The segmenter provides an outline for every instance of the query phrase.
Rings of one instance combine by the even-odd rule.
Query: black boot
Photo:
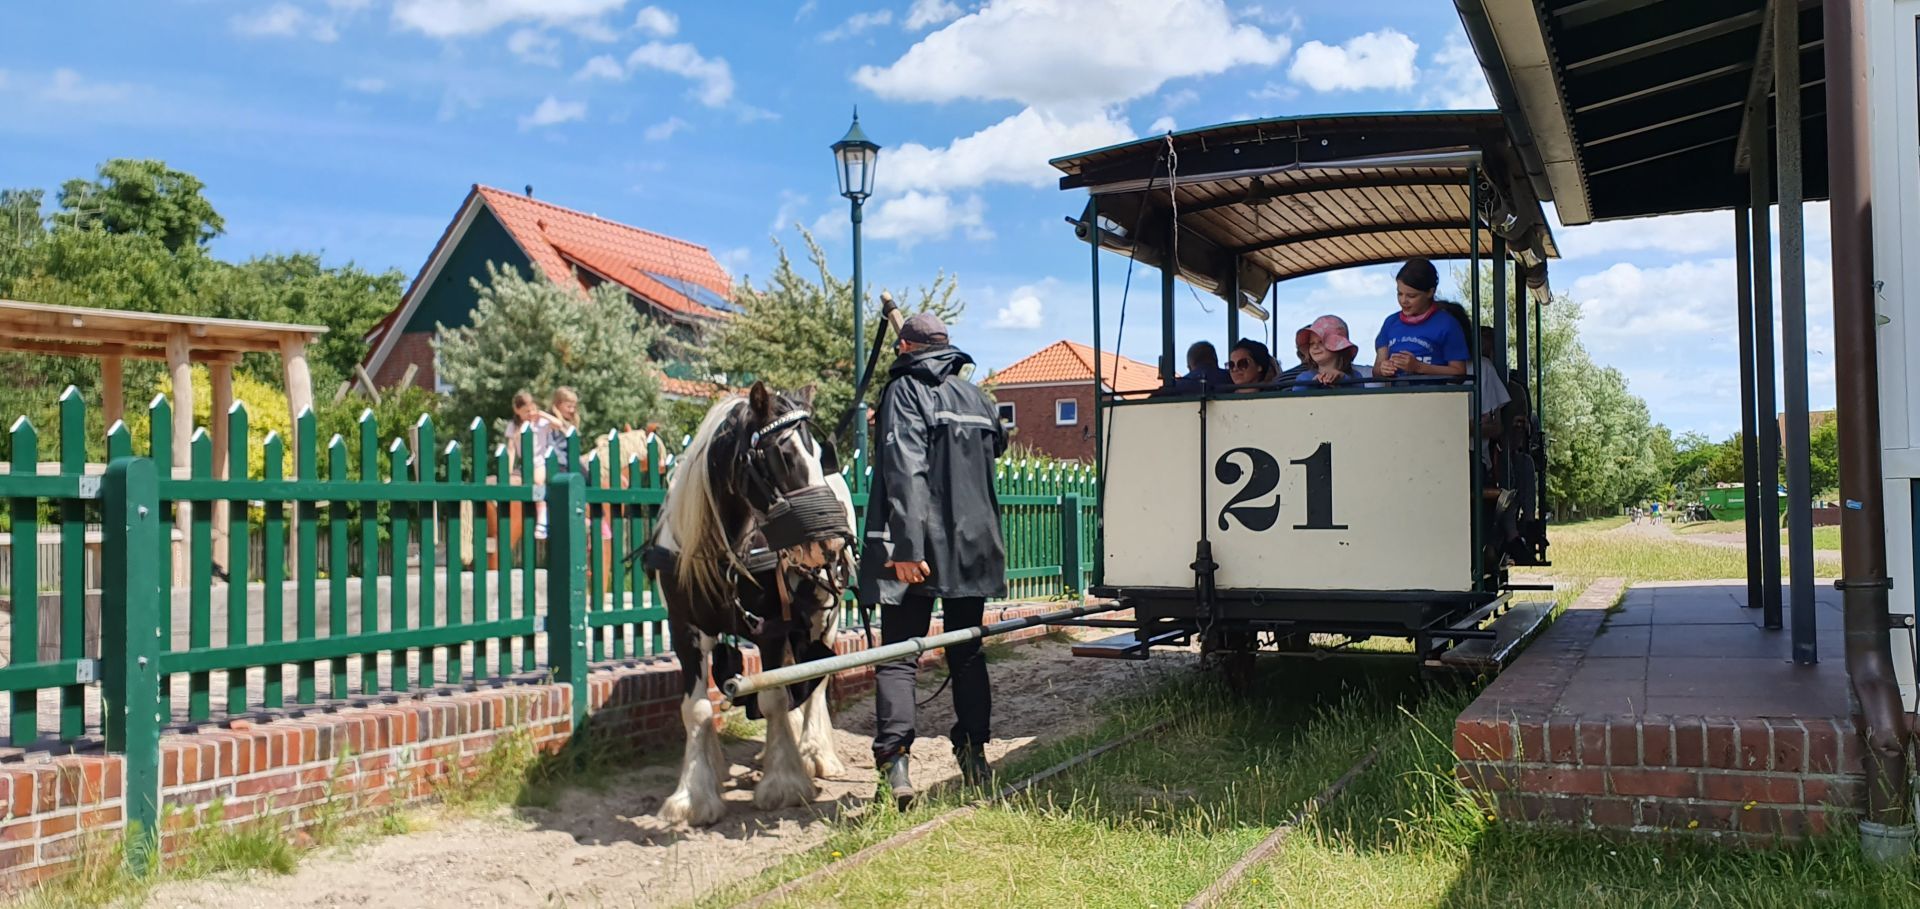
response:
[[[959,767],[963,787],[980,788],[989,785],[992,777],[992,770],[987,760],[983,746],[976,744],[963,744],[954,746],[954,754]]]
[[[902,752],[883,762],[879,768],[898,810],[904,811],[909,808],[916,793],[909,776],[909,754]]]

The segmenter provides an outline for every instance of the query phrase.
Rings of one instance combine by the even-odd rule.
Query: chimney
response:
[[[534,195],[533,186],[530,184],[525,185],[525,195],[531,199]]]

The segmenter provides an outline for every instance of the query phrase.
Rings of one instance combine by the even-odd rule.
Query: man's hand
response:
[[[930,575],[930,565],[924,561],[917,562],[887,562],[884,567],[892,568],[897,580],[904,583],[917,584],[924,582]]]

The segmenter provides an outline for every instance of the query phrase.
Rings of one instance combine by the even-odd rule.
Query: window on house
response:
[[[1074,425],[1078,424],[1077,399],[1058,399],[1055,403],[1056,425]]]
[[[1010,429],[1016,425],[1016,408],[1013,402],[1000,402],[996,405],[999,420],[1003,426]]]

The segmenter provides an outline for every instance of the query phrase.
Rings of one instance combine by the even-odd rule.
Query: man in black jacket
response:
[[[986,599],[1006,595],[1005,560],[992,462],[1005,450],[1006,436],[990,398],[959,374],[972,358],[949,345],[946,326],[930,312],[909,317],[899,331],[898,352],[878,409],[876,463],[866,519],[858,595],[863,603],[881,605],[882,642],[893,643],[928,634],[935,598],[942,600],[944,629],[949,631],[980,625]],[[916,659],[909,657],[877,667],[875,758],[896,801],[904,808],[913,795],[907,757],[914,739]],[[946,648],[957,721],[950,734],[965,785],[985,785],[990,774],[984,748],[990,734],[990,688],[978,641]]]

